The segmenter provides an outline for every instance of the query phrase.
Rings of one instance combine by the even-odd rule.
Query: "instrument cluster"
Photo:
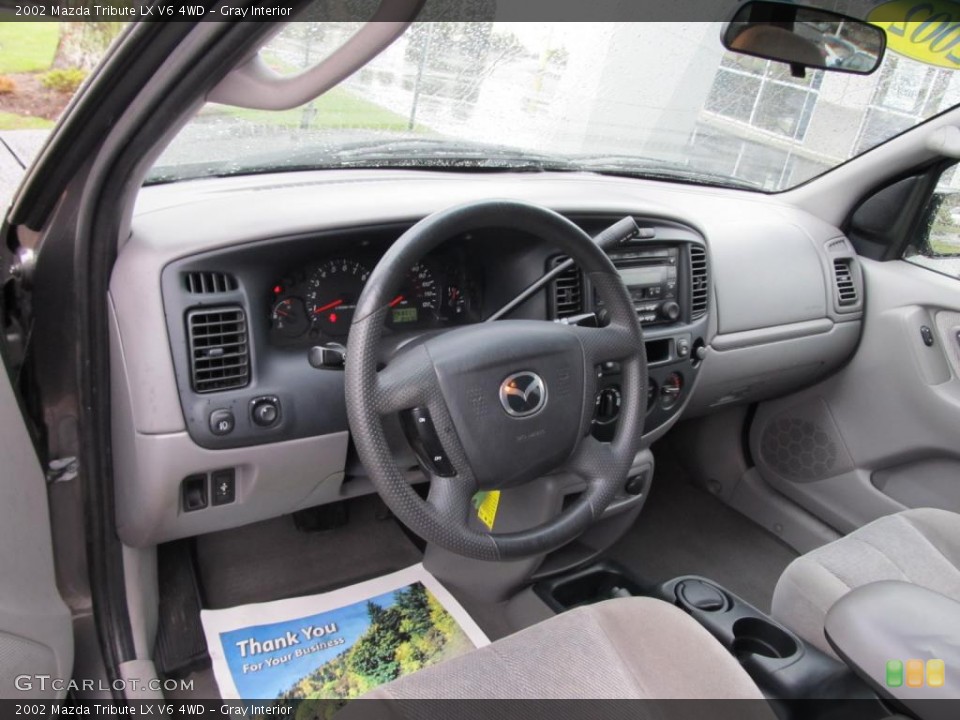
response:
[[[271,340],[274,344],[296,345],[326,341],[345,342],[357,303],[372,270],[379,258],[342,253],[324,259],[303,269],[292,272],[274,284],[270,291],[270,314]],[[426,330],[479,321],[479,285],[466,274],[463,258],[455,254],[427,258],[410,268],[403,284],[389,304],[386,326],[393,331]]]

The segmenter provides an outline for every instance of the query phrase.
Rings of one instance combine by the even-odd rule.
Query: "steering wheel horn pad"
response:
[[[508,201],[484,201],[440,211],[416,224],[394,243],[371,274],[359,300],[348,339],[345,381],[348,420],[357,452],[375,487],[397,517],[420,536],[455,553],[482,560],[508,560],[543,554],[566,544],[593,525],[621,489],[641,443],[646,396],[646,360],[641,328],[632,303],[611,261],[586,233],[561,215],[540,206]],[[541,237],[575,259],[603,300],[611,318],[607,328],[587,328],[534,320],[505,320],[453,329],[402,349],[381,369],[379,346],[390,302],[409,268],[448,238],[491,227],[509,227]],[[478,490],[508,489],[553,472],[569,472],[583,480],[584,490],[561,514],[534,528],[510,533],[484,533],[469,521],[471,499]],[[418,407],[428,409],[443,450],[456,473],[450,477],[432,477],[428,500],[421,499],[396,463],[384,432],[383,417]],[[607,360],[620,362],[623,399],[617,431],[611,443],[600,443],[589,434],[598,377],[595,368]]]
[[[539,321],[520,321],[489,323],[467,327],[437,336],[426,343],[426,349],[434,366],[442,394],[479,489],[486,490],[508,488],[542,476],[561,465],[570,455],[584,432],[585,404],[592,408],[585,395],[583,350],[577,339],[565,326]],[[512,390],[507,382],[518,383],[514,376],[528,374],[542,382],[542,389],[534,389],[531,399],[538,404],[535,411],[526,416],[513,415],[504,406],[500,396]]]

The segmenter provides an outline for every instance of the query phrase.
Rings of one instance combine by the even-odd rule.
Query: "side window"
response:
[[[23,21],[0,22],[0,215],[4,214],[25,172],[43,145],[49,133],[79,87],[105,54],[109,46],[124,29],[126,22],[54,21]],[[13,16],[12,4],[5,3],[0,17],[7,18]],[[68,3],[80,9],[89,3]],[[53,5],[67,6],[67,3],[45,3],[46,7]]]
[[[955,165],[946,170],[942,175],[925,213],[925,220],[914,241],[907,248],[903,259],[913,263],[960,279],[960,173]]]

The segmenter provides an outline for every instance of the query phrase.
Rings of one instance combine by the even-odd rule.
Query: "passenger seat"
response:
[[[825,616],[834,603],[852,589],[877,581],[892,580],[906,581],[940,593],[960,602],[960,514],[932,508],[908,510],[881,518],[860,528],[847,536],[797,558],[784,570],[775,589],[772,605],[772,615],[810,643],[836,658],[824,635]]]

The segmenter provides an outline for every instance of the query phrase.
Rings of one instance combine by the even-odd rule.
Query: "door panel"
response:
[[[750,440],[753,457],[764,480],[843,533],[881,516],[909,507],[932,506],[960,512],[960,337],[960,280],[901,261],[883,263],[862,259],[867,307],[860,344],[850,363],[834,376],[806,391],[760,405],[751,428]],[[924,341],[927,327],[933,344]]]
[[[0,366],[0,580],[0,697],[26,699],[53,698],[64,693],[57,693],[48,682],[45,692],[34,677],[40,675],[67,680],[71,677],[73,657],[73,638],[70,612],[60,596],[56,586],[45,478],[24,423],[6,371]],[[29,676],[20,680],[18,689],[17,676]]]

